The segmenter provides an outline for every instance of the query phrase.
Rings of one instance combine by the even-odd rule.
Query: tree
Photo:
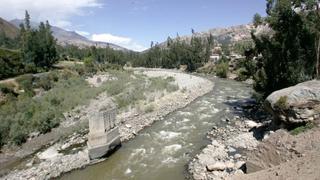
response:
[[[34,33],[31,28],[30,23],[30,16],[27,10],[25,13],[25,15],[24,24],[20,24],[20,43],[22,59],[24,63],[26,71],[30,72],[35,71],[35,67],[34,60],[35,56],[34,51],[34,40],[32,37]]]
[[[297,1],[287,0],[267,0],[267,12],[268,16],[266,19],[267,24],[274,32],[272,36],[264,36],[257,37],[253,35],[253,39],[255,43],[255,49],[257,53],[262,55],[258,72],[261,72],[256,76],[256,90],[261,92],[266,96],[276,90],[297,84],[299,82],[313,78],[315,71],[315,62],[316,56],[314,35],[307,24],[308,24],[303,15],[294,6]]]
[[[48,20],[45,25],[42,21],[37,30],[31,28],[30,21],[30,16],[26,10],[24,24],[20,24],[20,39],[21,55],[24,62],[26,71],[29,72],[34,72],[40,69],[47,69],[51,67],[58,59],[58,55],[56,47],[56,41],[52,34],[50,26]]]
[[[255,27],[257,27],[262,24],[263,20],[260,14],[256,13],[253,18],[253,23]]]

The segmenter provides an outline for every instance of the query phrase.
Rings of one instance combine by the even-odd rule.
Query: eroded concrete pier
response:
[[[105,103],[101,103],[104,105],[99,106],[95,112],[93,112],[89,121],[89,130],[88,143],[89,155],[90,159],[95,159],[100,158],[105,156],[114,149],[121,144],[119,130],[115,123],[116,117],[117,109],[114,103],[110,100]]]

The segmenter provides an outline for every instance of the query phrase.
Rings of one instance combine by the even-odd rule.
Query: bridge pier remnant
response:
[[[116,117],[117,109],[114,103],[110,100],[106,101],[108,102],[100,103],[103,105],[98,106],[96,111],[92,112],[89,121],[88,147],[90,159],[95,159],[100,158],[105,156],[112,151],[121,144],[119,130],[115,123]]]

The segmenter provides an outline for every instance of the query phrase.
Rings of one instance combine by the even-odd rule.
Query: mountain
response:
[[[19,29],[15,26],[9,22],[8,22],[0,17],[0,32],[4,32],[6,36],[10,38],[14,38],[18,36],[19,32]]]
[[[94,46],[101,48],[104,48],[109,47],[115,50],[128,51],[128,49],[122,47],[111,43],[99,42],[94,41],[87,39],[89,38],[84,37],[73,31],[68,31],[61,28],[55,26],[51,26],[51,28],[53,35],[57,40],[58,44],[64,46],[69,45],[73,45],[77,46],[81,48],[87,47]],[[15,20],[9,21],[17,27],[22,23],[23,23],[23,20],[17,19],[13,19]],[[39,23],[33,22],[31,22],[31,27],[36,28],[39,26]]]
[[[232,44],[236,42],[243,41],[251,40],[251,32],[254,28],[255,27],[251,24],[246,24],[248,25],[243,25],[233,26],[225,28],[216,28],[201,32],[197,32],[196,31],[195,36],[203,38],[209,37],[211,35],[210,34],[215,38],[215,42],[219,44],[231,45]],[[180,39],[185,41],[190,42],[192,37],[191,35],[187,35],[185,36],[181,36]],[[162,47],[166,47],[167,45],[167,41],[158,44]]]
[[[208,36],[211,34],[213,35],[220,44],[228,44],[245,40],[250,40],[251,38],[251,32],[254,28],[255,27],[251,24],[246,24],[248,25],[243,25],[233,26],[225,28],[217,28],[211,29],[205,32],[199,33],[200,35],[204,36]]]

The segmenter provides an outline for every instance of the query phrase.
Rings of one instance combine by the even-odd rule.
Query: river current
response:
[[[66,174],[58,179],[79,180],[98,179],[113,180],[133,179],[142,180],[158,180],[169,179],[178,180],[188,178],[187,165],[190,160],[206,146],[209,142],[206,137],[206,133],[214,126],[220,127],[227,125],[222,119],[231,118],[236,115],[234,111],[235,107],[231,107],[232,102],[248,98],[252,95],[252,89],[247,85],[234,81],[214,78],[213,80],[215,84],[213,91],[204,96],[199,98],[184,108],[174,112],[165,117],[163,121],[159,121],[139,133],[139,135],[130,141],[122,144],[122,147],[103,162]]]

